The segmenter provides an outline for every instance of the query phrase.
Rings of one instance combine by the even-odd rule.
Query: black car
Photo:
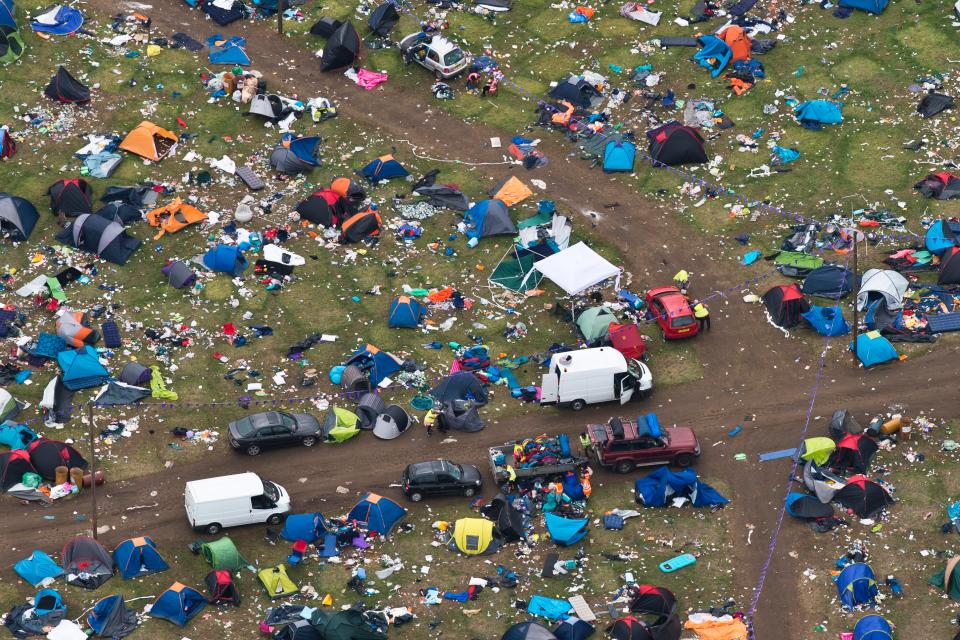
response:
[[[251,456],[259,455],[263,448],[299,444],[310,448],[320,440],[321,426],[317,419],[308,414],[292,414],[276,411],[270,411],[250,415],[230,423],[228,427],[230,445],[235,449],[244,451]]]
[[[481,475],[478,469],[471,465],[460,465],[444,460],[439,460],[409,464],[403,473],[403,490],[405,495],[414,502],[419,502],[427,495],[462,495],[470,498],[479,491],[482,485]]]

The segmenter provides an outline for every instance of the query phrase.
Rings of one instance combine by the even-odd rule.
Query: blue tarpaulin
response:
[[[662,467],[643,478],[636,480],[635,487],[637,501],[647,507],[663,507],[668,505],[671,500],[680,497],[688,498],[694,507],[701,507],[727,504],[728,500],[707,484],[699,481],[695,472],[691,469],[685,469],[679,472],[673,472],[667,467]]]
[[[850,332],[850,328],[846,322],[839,306],[831,307],[811,306],[807,312],[801,313],[801,315],[811,326],[815,330],[820,334],[826,336],[837,336],[844,335]]]
[[[553,620],[561,620],[567,617],[567,613],[571,608],[570,603],[566,600],[551,598],[535,594],[530,599],[527,608],[527,612],[533,615],[544,617]]]

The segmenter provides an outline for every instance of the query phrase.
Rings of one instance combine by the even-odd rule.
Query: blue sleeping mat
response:
[[[960,313],[948,313],[946,314],[926,315],[929,330],[934,333],[941,333],[960,330]]]

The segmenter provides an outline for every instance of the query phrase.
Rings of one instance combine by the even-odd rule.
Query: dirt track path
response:
[[[767,325],[760,311],[733,298],[713,302],[714,331],[697,339],[696,348],[706,374],[702,381],[659,390],[642,409],[658,411],[664,422],[689,424],[697,428],[705,449],[697,471],[708,478],[723,478],[732,489],[731,534],[737,571],[735,596],[745,608],[766,556],[767,543],[784,495],[788,461],[757,463],[756,453],[797,446],[817,368],[808,351]],[[604,420],[617,409],[605,407],[577,414],[544,410],[516,425],[497,425],[477,434],[461,434],[456,445],[437,445],[418,434],[391,443],[367,438],[316,450],[289,450],[279,466],[272,455],[257,459],[234,456],[175,467],[170,471],[107,486],[109,497],[102,509],[101,522],[123,525],[118,537],[146,530],[161,544],[180,544],[189,533],[180,505],[183,481],[213,474],[255,470],[291,488],[298,510],[337,510],[355,499],[334,493],[335,486],[386,491],[408,461],[440,454],[485,467],[486,447],[509,439],[551,431],[579,432],[586,421]],[[160,0],[150,12],[158,33],[184,31],[199,40],[214,32],[247,37],[254,66],[274,85],[305,95],[324,95],[335,100],[344,116],[400,140],[406,139],[438,158],[483,162],[501,161],[501,152],[489,148],[489,137],[514,134],[475,124],[467,125],[435,108],[424,123],[429,77],[424,75],[421,99],[388,83],[376,91],[364,92],[339,74],[321,74],[313,56],[270,31],[271,23],[240,23],[221,29],[179,0]],[[627,256],[625,268],[650,280],[667,281],[680,266],[705,275],[696,280],[697,291],[723,290],[745,278],[738,266],[710,259],[712,239],[683,236],[664,210],[642,200],[632,190],[569,156],[569,146],[547,134],[541,146],[551,163],[530,176],[546,181],[548,196],[576,211],[604,211],[603,204],[618,201],[622,206],[604,214],[597,229]],[[956,415],[956,401],[927,372],[954,371],[958,348],[941,346],[930,355],[865,374],[844,363],[824,370],[813,415],[827,416],[841,406],[863,414],[881,410],[886,402],[909,400],[908,411],[931,410],[942,417]],[[805,566],[785,555],[788,549],[810,550],[808,530],[785,522],[782,544],[774,557],[755,621],[758,637],[804,637],[799,621],[784,616],[781,597],[796,590],[797,567]],[[69,502],[46,509],[7,506],[0,528],[4,540],[62,540],[83,528],[70,514],[81,505]],[[511,173],[512,166],[480,166],[477,173],[493,182]],[[723,435],[749,412],[757,417],[734,441]],[[121,8],[114,0],[91,0],[86,3],[103,15],[112,15]],[[12,553],[0,548],[0,561],[8,563],[22,556],[22,550]],[[126,511],[130,506],[151,504],[159,500],[164,508]],[[746,524],[756,525],[752,546],[746,546]],[[733,462],[732,455],[739,450],[748,454],[748,462]],[[820,435],[825,423],[813,422],[810,435]],[[54,522],[40,520],[44,513],[58,516]],[[298,484],[307,475],[312,482]]]

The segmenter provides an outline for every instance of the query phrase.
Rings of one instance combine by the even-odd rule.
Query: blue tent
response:
[[[290,139],[289,150],[292,151],[296,157],[305,162],[310,163],[316,166],[320,165],[319,155],[321,140],[320,136],[310,136]]]
[[[838,576],[836,584],[840,601],[845,607],[852,609],[859,605],[874,604],[874,600],[878,594],[878,588],[873,571],[867,564],[859,563],[853,563],[846,566]]]
[[[808,311],[800,314],[811,326],[818,333],[825,336],[837,336],[844,335],[850,332],[850,328],[845,321],[840,306],[830,307],[824,307],[813,305]]]
[[[680,497],[687,497],[694,507],[713,506],[727,504],[728,500],[707,484],[699,481],[695,472],[691,469],[685,469],[679,472],[672,472],[668,467],[664,466],[635,482],[636,501],[648,507],[666,507],[672,499]]]
[[[853,640],[893,640],[893,632],[889,623],[882,617],[878,615],[869,615],[860,619],[856,624],[853,631]]]
[[[167,620],[179,626],[183,626],[203,609],[207,602],[206,597],[196,590],[180,583],[176,582],[156,599],[149,613],[150,616]]]
[[[363,524],[368,531],[372,531],[386,536],[399,521],[406,515],[407,511],[397,503],[389,499],[373,493],[367,493],[361,499],[351,510],[348,516],[348,520],[355,520]]]
[[[694,55],[693,59],[701,66],[709,70],[713,78],[718,77],[723,71],[732,57],[732,49],[728,44],[718,37],[711,35],[704,35],[697,39],[701,49]]]
[[[953,223],[943,220],[938,220],[929,227],[925,236],[925,248],[930,252],[939,255],[943,254],[946,250],[959,244],[957,234],[960,233],[960,223]]]
[[[57,354],[57,360],[60,367],[63,372],[61,378],[63,384],[68,390],[72,391],[99,386],[105,383],[109,377],[109,372],[99,361],[96,350],[87,344],[81,349],[63,351]]]
[[[376,386],[383,380],[402,368],[402,362],[395,356],[368,343],[354,352],[350,359],[345,362],[343,366],[356,365],[369,373],[370,384]]]
[[[899,356],[896,350],[890,342],[877,331],[871,331],[857,335],[856,353],[862,364],[866,368],[893,360],[897,360]],[[850,342],[850,349],[853,350],[854,346],[854,342]]]
[[[243,66],[252,64],[245,50],[246,41],[243,37],[235,36],[225,40],[220,34],[216,34],[207,38],[207,44],[210,48],[209,58],[210,64],[238,65]]]
[[[121,638],[133,632],[139,623],[136,613],[126,608],[123,596],[119,595],[110,595],[97,602],[87,617],[87,622],[95,634],[107,638]]]
[[[612,140],[607,143],[604,151],[603,168],[604,172],[632,172],[634,168],[634,164],[636,153],[636,146],[632,143],[628,141],[618,141]]]
[[[302,540],[308,543],[313,543],[326,533],[323,516],[319,513],[312,513],[308,514],[297,514],[288,516],[285,521],[281,534],[284,539],[293,542],[293,541]]]
[[[9,420],[0,425],[0,445],[4,445],[13,450],[24,449],[39,436],[25,425],[12,422]]]
[[[388,320],[388,326],[392,328],[416,328],[427,313],[426,307],[413,297],[403,295],[394,299],[390,306]]]
[[[361,170],[360,174],[367,178],[371,183],[376,183],[381,181],[399,177],[405,177],[410,174],[403,166],[390,155],[384,155],[372,161]]]
[[[467,228],[466,235],[472,238],[482,238],[499,235],[515,235],[518,231],[509,214],[509,209],[505,203],[498,199],[477,201],[464,215],[464,223]]]
[[[885,10],[890,0],[839,0],[838,7],[858,9],[876,14],[880,14]]]
[[[545,513],[545,521],[547,530],[552,540],[557,544],[563,546],[569,546],[578,542],[587,535],[587,527],[589,523],[589,519],[576,519],[563,517],[550,512]]]
[[[17,562],[14,566],[15,572],[25,581],[35,587],[40,586],[45,580],[57,578],[63,574],[63,570],[49,555],[44,552],[39,550],[35,550],[26,558]]]
[[[51,589],[41,589],[36,594],[34,600],[34,612],[37,617],[41,617],[57,611],[66,611],[66,607],[63,603],[62,598],[58,591]]]
[[[65,35],[76,32],[84,24],[84,18],[81,12],[74,8],[65,5],[61,5],[37,17],[31,24],[32,29],[36,32],[53,34],[54,35]]]
[[[803,102],[795,107],[795,115],[801,125],[808,129],[819,130],[824,125],[842,124],[842,118],[841,107],[839,104],[825,100],[813,100]]]
[[[227,273],[233,276],[239,276],[250,265],[237,246],[218,244],[207,252],[203,258],[203,264],[213,271]]]
[[[122,578],[128,579],[160,572],[169,568],[157,550],[154,541],[148,537],[130,538],[122,543],[113,551],[114,562]]]
[[[15,12],[15,4],[13,0],[0,0],[0,27],[10,27],[16,30],[17,26],[14,16]]]

